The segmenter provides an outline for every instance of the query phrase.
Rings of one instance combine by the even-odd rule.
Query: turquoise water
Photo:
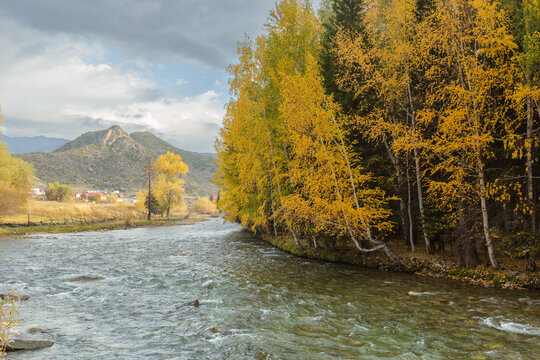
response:
[[[232,224],[224,224],[220,218],[200,224],[72,234],[47,234],[18,239],[0,239],[0,293],[12,288],[31,297],[21,305],[21,332],[34,326],[47,329],[56,343],[50,349],[10,354],[11,359],[365,359],[540,359],[540,294],[536,292],[516,292],[470,287],[444,280],[420,278],[413,275],[387,273],[296,258],[272,247]],[[65,282],[69,278],[80,275],[101,276],[106,280],[91,282]],[[201,303],[198,309],[186,304],[196,299]]]

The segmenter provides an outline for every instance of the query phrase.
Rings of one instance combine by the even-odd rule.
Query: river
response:
[[[423,278],[408,274],[385,273],[350,266],[312,261],[294,257],[270,246],[233,224],[223,224],[222,219],[212,219],[207,222],[190,225],[68,234],[44,234],[15,239],[0,239],[0,292],[4,293],[13,287],[17,292],[30,295],[30,299],[20,304],[21,331],[34,327],[48,329],[56,343],[48,349],[10,354],[10,359],[465,359],[540,359],[540,294],[536,292],[516,292],[470,287],[444,280]],[[105,280],[90,282],[65,282],[69,278],[81,275],[102,276]],[[196,299],[201,302],[198,308],[186,304]]]

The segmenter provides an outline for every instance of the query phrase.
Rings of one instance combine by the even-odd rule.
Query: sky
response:
[[[220,127],[228,94],[226,65],[236,62],[236,44],[247,35],[253,38],[261,33],[269,13],[276,3],[272,0],[0,0],[0,105],[7,122],[1,129],[6,136],[35,136],[40,135],[73,139],[84,132],[104,129],[116,124],[128,131],[150,131],[184,149],[201,152],[213,152],[214,141]]]

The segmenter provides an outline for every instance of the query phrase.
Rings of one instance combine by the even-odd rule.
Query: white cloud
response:
[[[182,79],[177,79],[176,84],[177,86],[181,86],[186,84],[190,82],[189,81]]]
[[[72,138],[86,131],[95,130],[107,122],[134,128],[147,129],[166,134],[169,139],[179,139],[178,143],[196,151],[211,151],[214,138],[223,115],[223,99],[213,91],[182,98],[176,98],[164,93],[151,81],[144,78],[139,74],[121,67],[103,63],[104,49],[88,40],[80,37],[39,32],[0,17],[0,33],[11,35],[0,37],[0,104],[9,122],[4,132],[8,135],[19,136],[45,135]]]

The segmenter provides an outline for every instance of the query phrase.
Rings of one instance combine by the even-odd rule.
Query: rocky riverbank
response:
[[[360,253],[351,248],[343,249],[335,249],[315,248],[311,244],[299,250],[291,236],[271,236],[264,234],[260,237],[265,241],[280,249],[297,256],[318,260],[355,265],[373,269],[388,271],[413,273],[419,276],[445,278],[454,280],[473,285],[514,290],[540,290],[540,276],[539,272],[532,273],[503,268],[497,270],[484,266],[478,266],[474,268],[464,268],[454,261],[438,259],[434,256],[420,258],[414,254],[398,254],[405,265],[400,265],[392,261],[384,253]]]

